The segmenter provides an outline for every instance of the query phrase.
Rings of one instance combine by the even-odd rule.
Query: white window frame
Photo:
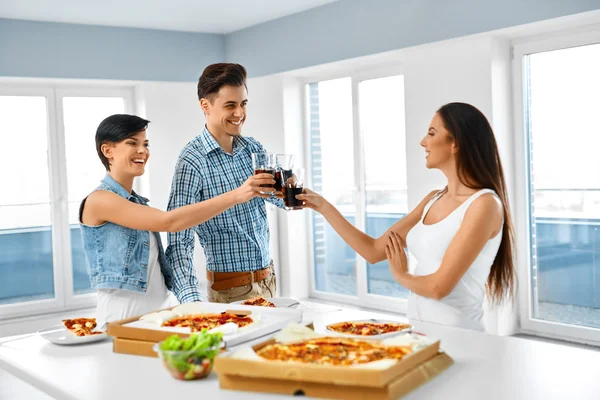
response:
[[[516,231],[515,235],[517,251],[517,272],[519,284],[518,295],[521,332],[531,334],[595,344],[600,344],[600,329],[572,325],[563,323],[532,318],[532,302],[531,267],[530,262],[531,258],[530,225],[530,216],[529,201],[530,197],[529,162],[529,148],[526,125],[526,114],[525,105],[526,95],[524,57],[531,54],[582,46],[600,43],[600,30],[592,30],[555,37],[549,37],[515,42],[513,49],[513,103],[515,139],[514,143],[515,165],[515,182],[518,192],[525,194],[516,197],[514,218]]]
[[[364,81],[401,75],[405,75],[403,69],[399,66],[394,66],[367,70],[361,69],[338,70],[334,72],[322,74],[310,74],[301,78],[301,82],[305,88],[304,92],[305,124],[305,139],[306,156],[305,165],[312,167],[312,163],[310,147],[310,99],[308,93],[308,84],[343,78],[351,78],[352,90],[353,133],[354,145],[354,205],[357,211],[356,216],[356,227],[364,232],[366,228],[366,183],[364,159],[364,143],[360,128],[359,100],[359,84]],[[407,299],[403,299],[368,293],[368,264],[364,258],[357,254],[355,267],[356,275],[356,296],[320,291],[316,289],[314,260],[313,231],[312,220],[308,212],[306,220],[310,253],[309,274],[310,278],[309,297],[316,299],[405,314],[407,310]],[[308,173],[307,180],[312,187],[312,173]]]
[[[0,82],[0,96],[33,96],[46,98],[47,114],[48,155],[51,209],[54,298],[0,305],[0,321],[15,318],[93,307],[96,303],[96,293],[75,295],[73,289],[73,272],[71,254],[70,226],[68,219],[68,204],[66,174],[66,154],[62,99],[64,97],[124,97],[126,113],[134,113],[134,86],[103,86],[60,83],[20,84],[9,80],[9,82]]]

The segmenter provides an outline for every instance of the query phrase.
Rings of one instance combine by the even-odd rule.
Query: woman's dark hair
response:
[[[215,96],[223,86],[234,86],[232,87],[246,86],[246,80],[247,74],[246,70],[242,65],[233,63],[218,63],[207,66],[199,79],[197,90],[199,100],[206,97],[212,104]]]
[[[95,137],[96,149],[99,157],[102,163],[108,172],[110,169],[110,165],[108,160],[102,152],[101,148],[103,144],[110,143],[118,143],[131,137],[143,130],[146,129],[150,121],[147,120],[134,115],[120,114],[115,114],[104,119],[98,126]]]
[[[461,103],[450,103],[441,107],[437,112],[442,119],[446,128],[453,137],[458,149],[457,160],[457,171],[459,180],[469,188],[478,189],[486,188],[494,190],[500,198],[503,208],[504,220],[501,243],[488,277],[486,290],[492,304],[499,304],[507,295],[513,300],[515,295],[516,277],[513,258],[514,246],[514,233],[509,206],[505,179],[496,141],[493,131],[488,121],[481,111],[469,104]]]

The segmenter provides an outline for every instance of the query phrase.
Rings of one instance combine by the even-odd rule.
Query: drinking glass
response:
[[[275,163],[275,158],[273,153],[253,153],[251,154],[254,173],[256,175],[264,173],[267,173],[272,175],[275,180],[275,170],[276,172]],[[273,188],[275,186],[271,184],[263,184],[259,187],[269,187]],[[260,193],[265,194],[271,194],[274,192],[265,192],[261,191]]]
[[[292,170],[292,175],[285,179],[281,178],[284,199],[285,209],[288,210],[297,210],[302,209],[303,201],[296,198],[296,195],[302,194],[304,185],[305,173],[305,168],[297,168]]]

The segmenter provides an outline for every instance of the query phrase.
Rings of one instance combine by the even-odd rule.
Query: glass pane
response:
[[[313,190],[320,193],[337,207],[350,222],[354,223],[356,215],[356,208],[353,197],[354,185],[354,163],[352,101],[352,91],[350,77],[309,84],[312,174]],[[341,239],[320,214],[312,212],[313,220],[315,267],[315,284],[316,290],[349,295],[356,295],[356,275],[355,271],[356,253]]]
[[[527,57],[527,68],[529,81],[528,118],[530,147],[531,208],[532,278],[532,318],[600,328],[600,160],[597,156],[600,140],[597,129],[598,94],[600,90],[600,45],[587,46],[535,54]]]
[[[48,162],[48,135],[46,98],[35,96],[0,96],[0,109],[2,113],[0,120],[0,130],[3,134],[0,149],[0,168],[3,172],[0,176],[0,201],[0,282],[0,304],[5,304],[44,299],[54,298],[52,239]]]
[[[66,160],[68,189],[68,203],[69,221],[71,232],[71,242],[74,294],[92,292],[87,271],[87,261],[85,257],[78,218],[79,206],[82,200],[97,187],[100,181],[105,176],[105,170],[96,152],[95,143],[95,135],[97,127],[102,120],[110,115],[125,112],[124,99],[120,97],[63,97],[63,113],[65,132]]]
[[[373,237],[378,237],[408,213],[407,196],[406,146],[404,106],[404,84],[403,75],[363,81],[359,85],[359,94],[361,133],[364,146],[367,208],[366,213],[366,232]],[[386,261],[367,265],[368,293],[403,298],[407,298],[409,291],[395,281]]]

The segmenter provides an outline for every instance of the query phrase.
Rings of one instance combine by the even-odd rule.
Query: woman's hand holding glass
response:
[[[323,197],[310,189],[304,188],[303,193],[295,197],[298,199],[304,201],[303,207],[312,209],[316,211],[321,212],[328,203]]]

